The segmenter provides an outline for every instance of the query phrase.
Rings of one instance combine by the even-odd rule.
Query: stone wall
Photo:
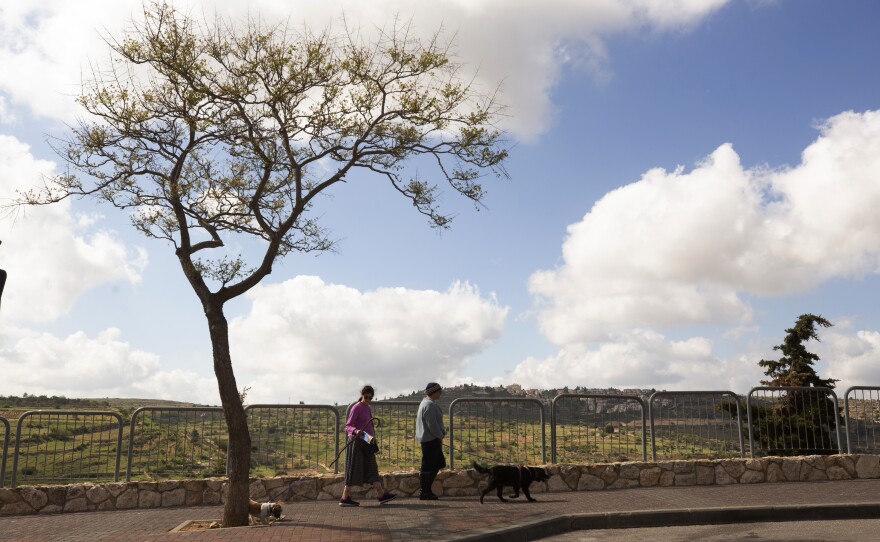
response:
[[[531,485],[531,492],[608,490],[641,487],[715,485],[880,478],[880,455],[834,455],[779,458],[638,462],[574,465],[551,465],[547,467],[551,475],[549,481]],[[55,486],[24,486],[16,488],[0,488],[0,516],[101,510],[216,505],[224,501],[225,479],[213,479],[152,482],[128,482]],[[281,477],[251,480],[251,498],[260,501],[281,498],[286,501],[339,499],[344,483],[341,474],[309,477]],[[434,484],[433,491],[442,496],[477,496],[487,477],[471,469],[441,472]],[[387,489],[403,496],[416,496],[420,490],[417,472],[383,474],[383,483]],[[366,487],[353,493],[358,498],[375,498],[375,490]]]

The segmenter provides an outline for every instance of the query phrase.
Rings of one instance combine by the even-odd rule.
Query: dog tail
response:
[[[489,469],[480,465],[475,461],[473,463],[473,467],[479,472],[483,474],[487,474],[491,472],[490,471]]]

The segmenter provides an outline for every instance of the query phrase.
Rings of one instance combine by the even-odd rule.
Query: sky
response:
[[[780,357],[773,349],[801,313],[819,314],[834,323],[807,347],[820,356],[819,375],[838,379],[838,393],[853,385],[880,385],[880,211],[880,3],[870,0],[577,0],[376,0],[372,1],[182,0],[173,4],[191,14],[219,14],[239,20],[256,13],[263,19],[340,30],[342,18],[357,22],[366,35],[398,19],[411,21],[413,32],[426,37],[441,27],[458,57],[487,89],[501,84],[502,124],[512,144],[506,178],[487,178],[485,206],[476,209],[451,189],[443,192],[443,208],[456,216],[449,231],[435,230],[381,178],[355,174],[320,202],[319,216],[338,244],[336,253],[287,255],[260,286],[226,305],[236,379],[251,403],[329,403],[355,400],[362,384],[371,383],[381,398],[423,389],[426,383],[569,387],[747,391],[764,377],[757,361]],[[0,395],[157,398],[218,404],[206,319],[168,244],[137,234],[124,212],[92,200],[67,200],[54,206],[18,209],[0,216],[0,265],[9,275],[0,310]],[[75,102],[86,70],[107,60],[106,36],[122,36],[142,10],[133,0],[32,0],[0,3],[0,206],[67,167],[49,145],[83,114]]]

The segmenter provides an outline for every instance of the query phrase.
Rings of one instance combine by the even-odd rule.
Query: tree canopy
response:
[[[811,340],[819,341],[816,325],[825,328],[833,325],[823,317],[811,314],[804,314],[799,316],[794,326],[785,330],[787,334],[782,344],[774,346],[773,350],[782,352],[782,357],[778,360],[762,360],[757,363],[765,369],[765,375],[771,378],[761,383],[768,386],[805,386],[834,388],[836,379],[821,379],[812,364],[820,360],[819,356],[807,350],[804,342]]]

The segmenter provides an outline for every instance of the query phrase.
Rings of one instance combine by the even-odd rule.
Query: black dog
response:
[[[498,498],[503,502],[508,502],[503,498],[502,491],[504,486],[513,486],[514,493],[510,498],[518,498],[521,488],[528,501],[534,501],[529,492],[529,486],[534,481],[540,482],[548,480],[550,476],[544,468],[520,466],[507,466],[503,465],[486,468],[474,462],[473,466],[478,472],[489,475],[487,487],[480,496],[481,505],[485,496],[492,490],[496,488]]]

